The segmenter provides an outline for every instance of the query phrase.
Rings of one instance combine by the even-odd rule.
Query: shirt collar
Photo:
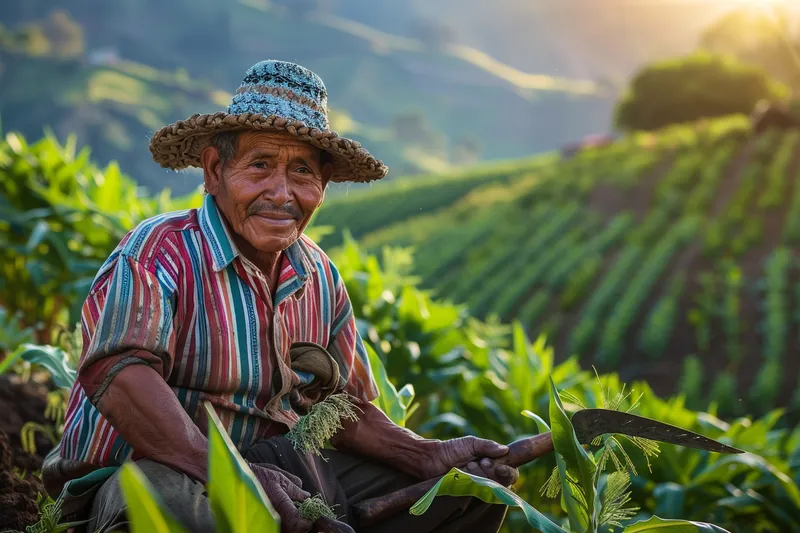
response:
[[[224,269],[241,254],[231,235],[227,224],[217,206],[213,196],[205,193],[202,206],[198,210],[199,225],[202,233],[208,244],[211,251],[214,271],[218,272]],[[283,251],[286,257],[299,278],[304,281],[316,270],[314,266],[315,262],[308,246],[302,236]]]

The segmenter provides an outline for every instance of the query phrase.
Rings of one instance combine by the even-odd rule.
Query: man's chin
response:
[[[296,230],[292,229],[292,231],[288,231],[281,235],[277,235],[266,237],[260,236],[248,239],[251,245],[257,250],[264,253],[278,253],[289,247],[297,238]]]

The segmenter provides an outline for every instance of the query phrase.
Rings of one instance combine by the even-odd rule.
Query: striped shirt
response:
[[[65,464],[80,465],[70,468],[54,467],[69,480],[69,470],[84,473],[94,467],[118,466],[133,454],[131,448],[95,407],[114,375],[129,364],[147,363],[165,379],[190,417],[201,427],[205,418],[202,405],[205,400],[211,402],[234,443],[241,451],[265,436],[276,421],[291,427],[298,417],[288,403],[288,392],[303,379],[290,369],[289,350],[293,342],[311,342],[324,346],[339,364],[345,391],[369,402],[378,396],[364,345],[358,332],[346,288],[334,264],[305,234],[282,253],[276,294],[271,295],[265,276],[239,252],[211,195],[206,195],[201,208],[163,214],[145,221],[125,236],[97,273],[82,310],[83,348],[79,368],[81,379],[71,391],[58,458]]]

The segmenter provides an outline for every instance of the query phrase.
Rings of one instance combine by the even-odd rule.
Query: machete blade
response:
[[[744,451],[724,444],[693,432],[655,420],[624,412],[604,409],[582,409],[574,414],[571,420],[578,439],[582,444],[590,444],[593,439],[600,435],[613,433],[644,438],[651,440],[721,453],[745,453]]]

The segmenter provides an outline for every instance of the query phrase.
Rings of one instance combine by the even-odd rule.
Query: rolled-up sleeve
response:
[[[380,395],[372,374],[369,357],[360,334],[358,330],[351,302],[344,283],[335,266],[331,264],[334,282],[335,303],[331,333],[331,338],[328,348],[329,353],[338,361],[342,371],[342,377],[346,379],[343,391],[355,397],[368,402],[373,400]]]
[[[84,339],[84,346],[78,368],[78,378],[87,396],[93,404],[97,403],[116,375],[124,368],[132,364],[147,364],[166,380],[169,376],[173,367],[176,336],[174,322],[176,301],[174,284],[159,270],[157,264],[148,269],[131,256],[119,255],[109,270],[95,282],[84,304],[82,311],[82,324]]]

